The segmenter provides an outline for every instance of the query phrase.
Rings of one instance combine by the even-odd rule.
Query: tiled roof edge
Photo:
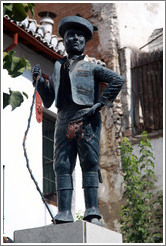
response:
[[[54,51],[62,56],[65,56],[66,54],[65,47],[64,47],[62,38],[61,38],[54,34],[54,35],[49,32],[46,33],[44,27],[36,23],[38,22],[34,19],[29,19],[29,17],[20,22],[16,21],[10,19],[8,15],[3,16],[5,17],[12,22],[13,22],[18,26],[25,30],[26,32],[30,33],[33,37],[37,39],[46,46],[50,49]]]
[[[66,56],[67,54],[65,50],[65,48],[63,44],[63,39],[54,34],[52,34],[49,32],[45,32],[45,30],[43,26],[39,25],[35,19],[29,19],[29,17],[20,22],[16,21],[10,19],[8,15],[3,16],[8,19],[10,22],[14,22],[17,26],[21,28],[25,31],[30,34],[36,39],[46,46],[46,47],[62,56]],[[106,65],[105,63],[100,60],[95,59],[97,58],[87,56],[89,61],[91,62],[105,67]]]

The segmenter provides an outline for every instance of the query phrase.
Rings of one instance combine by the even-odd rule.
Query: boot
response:
[[[58,213],[55,217],[56,224],[72,222],[74,221],[71,211],[72,192],[74,190],[59,190],[58,192],[57,190],[58,198]]]
[[[85,205],[86,209],[83,220],[85,220],[94,224],[96,224],[100,226],[102,226],[102,225],[99,220],[101,219],[101,217],[100,213],[98,209],[98,188],[94,187],[88,187],[84,189]]]

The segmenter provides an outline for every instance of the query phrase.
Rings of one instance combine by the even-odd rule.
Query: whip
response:
[[[36,181],[31,169],[30,168],[29,161],[26,149],[26,141],[27,137],[30,127],[31,119],[34,105],[35,101],[36,91],[37,93],[37,87],[39,79],[37,76],[36,81],[35,88],[33,96],[32,103],[30,110],[30,115],[29,115],[27,128],[25,132],[23,140],[23,144],[22,144],[23,146],[24,154],[26,161],[26,166],[34,183],[35,183],[36,188],[40,194],[41,198],[47,209],[52,219],[53,224],[55,224],[55,220],[53,215],[48,205],[40,188],[37,182],[38,181]]]

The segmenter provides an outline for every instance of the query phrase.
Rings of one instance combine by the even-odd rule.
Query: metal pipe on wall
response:
[[[17,46],[18,42],[18,33],[14,33],[13,40],[13,42],[9,47],[4,50],[4,52],[7,52],[11,50],[16,46]]]

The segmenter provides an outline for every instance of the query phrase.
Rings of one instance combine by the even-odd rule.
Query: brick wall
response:
[[[38,13],[44,11],[50,11],[56,14],[57,16],[54,20],[53,34],[55,34],[59,36],[58,31],[58,24],[61,19],[66,16],[72,15],[76,15],[78,13],[83,17],[88,20],[91,21],[92,15],[93,15],[91,3],[36,3],[35,6],[34,10],[35,14],[35,18],[39,24],[41,17],[38,16]],[[100,59],[101,57],[99,51],[95,48],[98,47],[99,41],[98,34],[99,33],[95,32],[94,33],[92,40],[88,41],[88,42],[85,49],[85,53],[89,55],[90,56],[97,58],[95,59]],[[95,21],[91,23],[95,24]]]

